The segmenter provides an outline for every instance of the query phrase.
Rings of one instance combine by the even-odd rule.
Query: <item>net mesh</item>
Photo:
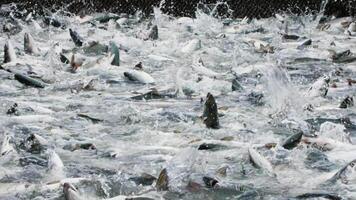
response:
[[[218,2],[224,2],[227,4],[221,4],[220,8],[216,9],[216,14],[222,16],[231,15],[234,17],[242,17],[261,18],[273,16],[275,13],[284,12],[290,12],[300,14],[307,12],[319,12],[323,0],[219,0],[165,0],[161,8],[164,12],[176,16],[194,16],[197,6],[203,4],[215,4]],[[21,0],[2,0],[2,4],[11,3],[19,3],[21,8],[34,9],[41,12],[45,8],[55,10],[61,7],[63,7],[70,12],[77,13],[100,12],[107,11],[117,13],[125,13],[132,14],[139,10],[148,15],[148,14],[152,13],[152,7],[160,5],[161,0]],[[324,13],[328,15],[344,16],[355,15],[356,13],[356,0],[329,0]],[[229,5],[227,7],[223,5]],[[231,13],[226,11],[232,11]]]

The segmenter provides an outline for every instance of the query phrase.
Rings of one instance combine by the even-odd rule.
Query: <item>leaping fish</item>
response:
[[[35,42],[33,38],[29,33],[25,33],[24,38],[24,49],[25,53],[34,55],[38,55],[40,54],[40,50],[39,49],[35,44]]]
[[[4,63],[14,62],[17,59],[15,51],[10,41],[8,40],[5,45],[4,48]]]

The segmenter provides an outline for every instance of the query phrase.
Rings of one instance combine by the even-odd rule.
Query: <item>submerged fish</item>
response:
[[[88,46],[83,47],[83,51],[85,54],[94,55],[101,55],[107,53],[109,48],[108,46],[100,43],[96,41],[91,41],[93,42],[89,42]]]
[[[35,55],[39,55],[40,51],[37,46],[36,46],[33,38],[29,33],[25,33],[24,38],[24,49],[25,53]]]
[[[339,195],[330,193],[304,193],[306,194],[299,195],[294,198],[301,199],[308,199],[323,198],[331,200],[342,200],[342,199]]]
[[[350,182],[353,183],[356,179],[356,159],[347,164],[343,167],[331,178],[327,181],[333,183],[339,180],[344,184],[349,184]]]
[[[220,128],[219,120],[218,115],[218,110],[217,105],[215,101],[215,99],[212,94],[208,93],[204,105],[204,109],[202,117],[203,117],[204,124],[205,124],[207,128],[211,128],[216,129]]]
[[[145,186],[154,184],[152,183],[157,180],[157,178],[149,174],[143,173],[142,175],[137,177],[133,177],[129,178],[129,180],[134,182],[138,185],[143,185]]]
[[[226,146],[218,144],[206,143],[201,144],[198,148],[198,150],[208,150],[215,151],[223,149],[227,148],[226,147]]]
[[[5,43],[4,50],[4,63],[7,63],[16,61],[16,54],[14,49],[10,41],[9,40]]]
[[[89,120],[95,124],[96,123],[102,122],[104,120],[96,118],[95,118],[83,113],[80,113],[76,115],[79,117],[84,118]]]
[[[74,144],[74,145],[72,144],[64,146],[63,149],[69,150],[71,151],[75,151],[80,149],[89,150],[96,150],[96,146],[92,143],[82,143],[78,144]]]
[[[45,84],[41,81],[35,79],[21,74],[19,73],[15,73],[15,76],[14,74],[15,79],[21,83],[26,85],[29,86],[39,88],[44,88],[45,86]]]

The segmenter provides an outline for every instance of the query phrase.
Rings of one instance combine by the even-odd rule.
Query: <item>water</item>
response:
[[[355,158],[355,106],[344,109],[337,108],[346,95],[355,96],[355,85],[349,86],[346,79],[356,79],[355,63],[335,63],[330,60],[329,48],[338,52],[349,49],[353,51],[356,39],[354,35],[346,35],[339,25],[345,18],[331,24],[331,28],[325,31],[316,30],[318,16],[307,15],[298,17],[289,15],[284,16],[288,23],[288,34],[296,34],[312,39],[312,45],[298,50],[301,41],[283,41],[280,34],[285,30],[284,24],[275,18],[247,21],[237,19],[225,26],[226,18],[214,18],[214,9],[210,12],[198,11],[196,19],[186,18],[172,18],[155,9],[154,18],[142,19],[139,15],[131,16],[118,27],[115,21],[101,24],[84,23],[78,16],[66,15],[59,11],[53,15],[65,24],[65,28],[57,28],[43,24],[41,17],[33,19],[35,23],[16,19],[22,30],[16,34],[0,33],[0,47],[10,38],[17,54],[16,62],[2,65],[8,69],[41,78],[48,86],[43,89],[27,87],[13,79],[13,74],[0,70],[1,141],[10,136],[9,145],[15,149],[1,156],[0,199],[65,199],[61,188],[65,181],[75,185],[83,199],[125,198],[125,196],[143,196],[155,199],[289,199],[305,193],[335,193],[346,199],[356,198],[356,182],[352,174],[348,183],[325,184],[338,170]],[[120,46],[120,66],[113,66],[107,57],[102,62],[80,67],[76,73],[71,73],[68,64],[61,63],[59,54],[63,49],[71,52],[75,47],[69,36],[69,27],[78,32],[87,42],[94,41],[107,45],[112,41]],[[220,129],[207,129],[199,117],[204,113],[201,98],[205,99],[208,91],[215,96],[220,114]],[[301,130],[306,135],[318,135],[317,140],[332,148],[324,152],[313,145],[301,144],[293,150],[287,150],[278,145],[296,130]],[[169,191],[156,191],[154,185],[138,185],[130,179],[146,173],[157,177],[163,168],[167,168],[169,179]],[[132,83],[122,75],[140,62],[143,69],[155,79],[155,84]],[[274,176],[252,165],[247,152],[251,146],[272,164]],[[141,91],[148,91],[153,87],[177,97],[149,100],[131,100]],[[41,52],[39,56],[26,55],[23,50],[23,37],[26,32],[31,34]],[[326,74],[330,79],[327,96],[311,96],[309,89],[318,94],[320,90],[314,83]],[[42,148],[37,152],[22,145],[31,134],[36,134],[42,138]],[[260,40],[274,47],[274,53],[259,53],[252,43],[257,44]],[[159,40],[145,40],[151,24],[158,24]],[[215,178],[220,186],[214,189],[205,188],[203,180],[204,176]],[[216,151],[198,151],[198,146],[204,143],[220,145]],[[58,168],[48,167],[48,156],[57,154],[64,166],[51,158]],[[231,91],[231,81],[236,78],[243,88],[238,91]],[[82,55],[87,61],[108,55],[104,53],[100,55]],[[81,149],[75,144],[95,144],[95,149]],[[14,103],[18,105],[16,114],[5,114]],[[195,191],[188,187],[190,181],[197,183],[202,187]],[[221,168],[227,166],[226,176],[216,172]],[[270,149],[263,146],[268,143],[277,143],[276,147]],[[83,88],[93,80],[90,90]],[[7,21],[8,17],[1,17],[0,21]],[[86,118],[77,114],[85,114]]]

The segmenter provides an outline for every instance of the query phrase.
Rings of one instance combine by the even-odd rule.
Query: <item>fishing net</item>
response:
[[[62,8],[70,12],[76,13],[101,12],[107,11],[117,13],[125,13],[132,14],[139,10],[148,15],[152,12],[152,8],[160,6],[163,12],[176,16],[194,16],[197,8],[208,7],[211,5],[219,5],[212,9],[211,7],[209,12],[213,11],[215,15],[225,17],[240,17],[261,18],[273,16],[275,13],[286,12],[300,14],[307,12],[318,12],[320,11],[323,0],[220,0],[163,0],[104,0],[33,0],[29,1],[13,0],[3,0],[2,4],[11,3],[17,3],[21,9],[22,8],[36,10],[43,13],[43,8],[50,9],[52,12],[57,9]],[[329,15],[344,16],[355,15],[356,11],[356,0],[328,0],[325,10],[325,14]]]

